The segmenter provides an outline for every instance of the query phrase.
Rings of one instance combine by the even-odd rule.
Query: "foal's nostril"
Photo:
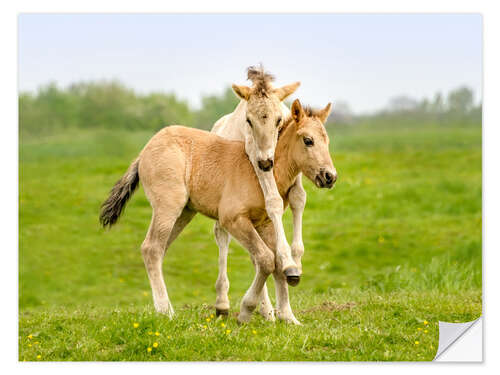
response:
[[[259,168],[264,171],[270,171],[273,166],[273,161],[272,159],[268,159],[266,160],[259,160],[258,163]]]
[[[331,175],[328,171],[327,173],[326,171],[325,176],[326,181],[328,184],[333,182],[333,178],[332,173]]]

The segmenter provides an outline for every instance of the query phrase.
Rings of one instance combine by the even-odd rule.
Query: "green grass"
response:
[[[152,134],[145,132],[97,132],[71,131],[66,134],[35,139],[20,138],[19,360],[305,360],[432,360],[438,345],[438,321],[469,321],[481,315],[481,126],[401,128],[395,126],[385,128],[351,127],[331,131],[333,159],[340,177],[334,190],[317,190],[307,181],[308,202],[304,216],[304,239],[306,250],[303,260],[303,277],[299,286],[290,289],[292,308],[303,326],[264,322],[257,314],[249,325],[238,326],[234,315],[239,309],[238,303],[253,278],[253,269],[246,251],[233,241],[229,257],[230,296],[233,314],[225,321],[208,319],[213,312],[217,271],[217,250],[212,233],[213,221],[198,215],[169,249],[164,266],[169,294],[177,314],[173,321],[154,313],[149,285],[139,249],[149,224],[151,209],[141,189],[133,198],[119,224],[109,232],[98,227],[99,207],[110,189]],[[291,213],[285,214],[285,226],[291,239]],[[159,332],[159,336],[149,335],[148,331]],[[269,282],[270,291],[273,295],[273,283]]]

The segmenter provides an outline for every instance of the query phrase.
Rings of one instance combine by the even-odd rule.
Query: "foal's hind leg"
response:
[[[183,208],[187,201],[180,199],[173,199],[168,202],[163,202],[154,206],[152,221],[145,239],[142,245],[141,250],[151,285],[155,309],[160,313],[164,313],[172,318],[174,311],[168,297],[168,295],[163,276],[162,267],[162,262],[167,248],[173,241],[195,214],[191,211]]]

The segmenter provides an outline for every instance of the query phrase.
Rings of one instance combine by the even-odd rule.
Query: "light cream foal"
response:
[[[116,183],[102,207],[100,219],[103,226],[111,226],[117,221],[131,195],[141,181],[146,195],[153,208],[151,224],[141,249],[151,286],[155,309],[172,317],[174,312],[169,299],[162,272],[162,261],[167,249],[197,212],[219,221],[223,229],[227,231],[247,249],[256,265],[256,276],[242,300],[238,317],[239,322],[248,322],[261,297],[263,287],[268,276],[272,273],[276,283],[278,316],[293,317],[289,322],[300,323],[294,318],[289,304],[286,278],[282,271],[275,268],[276,237],[272,223],[266,212],[264,197],[253,168],[246,155],[243,143],[228,140],[200,130],[178,126],[171,126],[163,129],[152,138],[131,165],[123,177]],[[274,174],[280,196],[285,199],[298,174],[302,172],[319,187],[332,187],[336,179],[336,173],[328,149],[328,136],[322,124],[328,116],[331,106],[317,112],[303,109],[297,99],[292,105],[292,115],[283,126],[276,150]]]
[[[248,68],[248,79],[252,81],[252,87],[232,85],[234,91],[241,100],[235,111],[221,118],[214,126],[212,131],[228,139],[244,141],[246,153],[252,164],[265,198],[265,205],[266,211],[273,224],[277,240],[276,253],[276,267],[286,274],[288,283],[292,285],[297,285],[300,279],[300,269],[295,260],[294,253],[287,241],[282,221],[282,217],[284,209],[283,200],[279,194],[272,170],[274,159],[274,153],[277,141],[278,129],[290,111],[281,102],[294,92],[300,86],[298,82],[278,88],[273,88],[271,83],[275,78],[270,74],[265,72],[262,66]],[[216,222],[214,230],[216,241],[220,249],[219,264],[219,276],[216,283],[217,296],[216,305],[216,312],[226,314],[229,308],[229,302],[227,295],[229,284],[226,271],[228,247],[230,240],[229,234],[221,228],[220,224]],[[265,287],[261,312],[266,318],[273,319],[273,310]],[[302,240],[297,237],[296,253],[303,252]],[[303,197],[305,202],[305,193]]]
[[[253,139],[256,134],[252,130],[266,125],[260,123],[260,117],[253,121],[250,120],[253,102],[240,93],[255,91],[256,87],[264,81],[268,91],[273,92],[271,82],[273,78],[261,66],[257,68],[253,67],[248,68],[248,79],[252,80],[253,88],[245,88],[241,86],[233,85],[234,92],[240,97],[241,101],[233,112],[224,116],[213,125],[212,132],[226,139],[244,141],[247,154],[252,161],[257,159],[257,150],[252,146],[257,144]],[[304,252],[304,246],[302,238],[302,218],[306,200],[306,193],[302,184],[300,172],[295,182],[288,193],[288,198],[293,217],[293,239],[291,249],[292,258],[298,270],[298,274],[293,274],[293,269],[288,272],[288,280],[291,285],[297,285],[302,269],[300,259]],[[216,285],[216,315],[228,315],[230,305],[228,296],[229,288],[229,280],[227,274],[227,260],[231,238],[228,232],[223,229],[217,220],[214,226],[214,232],[219,251],[219,270]],[[272,174],[264,172],[258,168],[254,168],[265,197],[267,213],[273,220],[274,227],[281,244],[279,248],[283,250],[283,254],[288,254],[289,250],[282,223],[283,205],[278,204],[281,198]],[[268,295],[267,286],[264,285],[259,311],[265,319],[274,320],[274,310]],[[280,102],[281,118],[285,119],[289,117],[290,111],[286,105]],[[288,96],[298,87],[298,82],[280,89]],[[265,108],[262,113],[266,114]],[[286,99],[283,96],[280,100]]]

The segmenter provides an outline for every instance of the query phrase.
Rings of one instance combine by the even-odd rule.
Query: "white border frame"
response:
[[[30,1],[19,1],[1,5],[0,20],[2,57],[0,61],[0,88],[3,130],[1,153],[3,163],[1,205],[2,209],[2,234],[7,237],[2,250],[3,256],[1,277],[5,297],[2,312],[3,331],[0,354],[5,361],[1,364],[5,371],[65,373],[69,371],[76,374],[92,371],[118,371],[122,374],[136,373],[139,366],[162,367],[161,371],[200,371],[219,374],[237,370],[240,374],[265,370],[303,373],[313,366],[315,372],[328,373],[339,370],[365,369],[376,374],[399,374],[404,366],[404,371],[409,374],[425,371],[439,372],[453,368],[454,373],[466,373],[493,367],[498,345],[494,342],[500,326],[499,301],[493,297],[494,286],[500,284],[500,273],[493,268],[500,263],[500,213],[499,196],[495,193],[500,191],[500,147],[496,146],[500,139],[499,91],[500,83],[500,50],[497,45],[500,34],[500,20],[497,2],[476,0],[467,2],[458,0],[406,2],[394,0],[332,2],[327,4],[323,1],[315,0],[301,1],[287,0],[273,1],[263,0],[241,3],[228,0],[218,1],[186,0],[174,3],[144,0],[137,2],[127,0],[106,2],[94,0],[68,2],[60,0]],[[18,187],[17,76],[17,15],[24,12],[31,13],[227,13],[233,12],[272,13],[457,13],[481,13],[483,17],[483,120],[483,276],[483,313],[485,317],[484,354],[485,363],[481,365],[455,364],[431,364],[391,363],[385,364],[361,363],[262,363],[251,365],[243,363],[19,363],[17,343],[18,329],[18,292],[12,286],[18,284],[18,220]]]

